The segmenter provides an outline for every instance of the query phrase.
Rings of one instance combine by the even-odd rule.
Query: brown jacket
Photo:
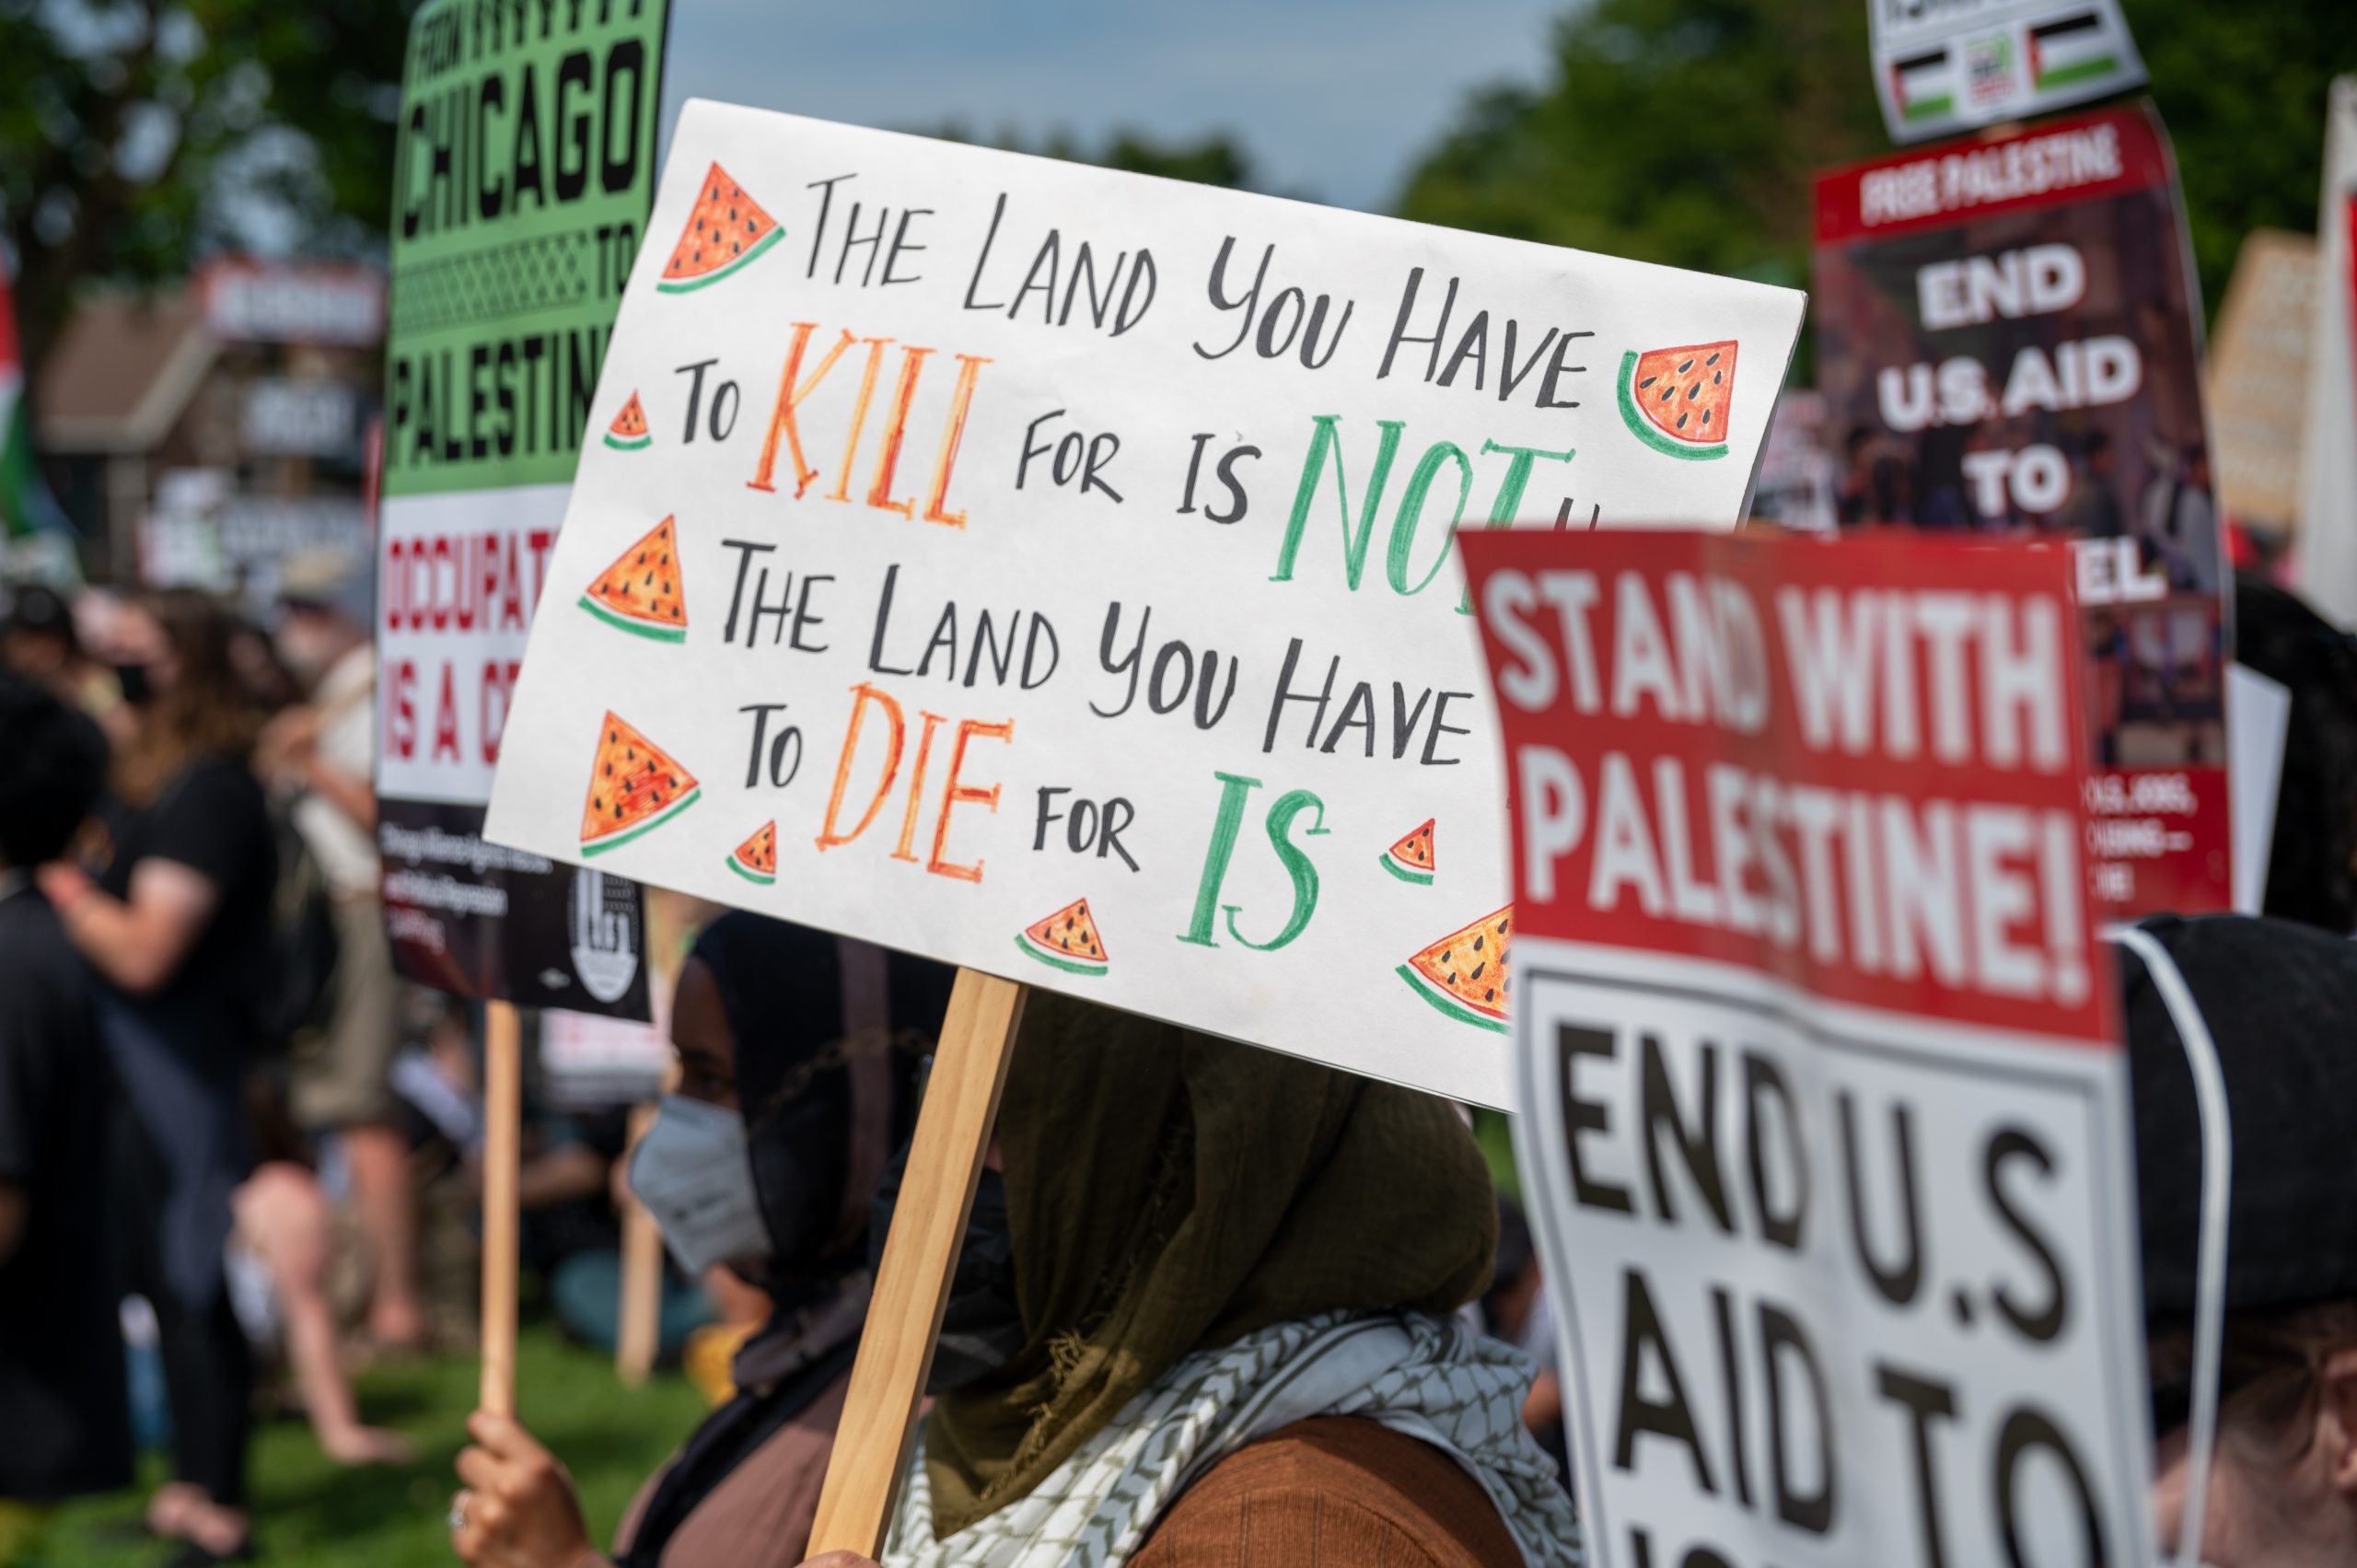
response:
[[[1130,1568],[1517,1568],[1523,1554],[1480,1482],[1444,1451],[1365,1418],[1323,1416],[1293,1423],[1221,1460],[1173,1504],[1130,1562]]]
[[[1130,1562],[1130,1568],[1515,1568],[1524,1559],[1480,1482],[1440,1449],[1363,1418],[1326,1417],[1298,1422],[1221,1460],[1168,1508]],[[846,1376],[758,1450],[689,1516],[662,1554],[665,1568],[706,1568],[712,1564],[799,1562],[804,1554],[847,1384]],[[633,1504],[617,1537],[618,1554],[628,1550],[656,1481],[651,1480]]]
[[[847,1371],[727,1475],[686,1517],[662,1551],[663,1568],[705,1568],[716,1564],[800,1562],[805,1552],[849,1381]],[[659,1471],[639,1491],[616,1535],[616,1556],[624,1556],[636,1538],[640,1521],[664,1472]]]

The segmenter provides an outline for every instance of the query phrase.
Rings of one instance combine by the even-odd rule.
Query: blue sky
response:
[[[981,137],[1009,128],[1028,142],[1062,128],[1092,146],[1118,127],[1174,138],[1225,131],[1252,158],[1259,188],[1377,211],[1392,201],[1415,157],[1451,121],[1470,90],[1501,80],[1542,80],[1550,21],[1563,0],[842,0],[813,6],[769,0],[676,0],[664,122],[692,95],[891,129],[927,130],[956,122]]]

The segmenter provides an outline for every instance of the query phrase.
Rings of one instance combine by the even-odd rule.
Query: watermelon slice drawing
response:
[[[1074,974],[1097,976],[1106,973],[1109,961],[1097,926],[1085,897],[1033,924],[1016,936],[1016,946],[1028,956],[1040,962]]]
[[[1510,904],[1444,937],[1397,968],[1397,972],[1433,1006],[1453,1019],[1496,1032],[1507,1030],[1509,935],[1513,912]]]
[[[585,855],[597,855],[636,839],[676,817],[701,797],[700,784],[691,772],[624,720],[609,711],[599,733],[581,826],[580,849]]]
[[[1434,881],[1435,819],[1431,819],[1393,843],[1379,859],[1384,868],[1400,880],[1420,885],[1430,885]]]
[[[578,602],[580,608],[612,626],[656,641],[678,644],[685,640],[687,621],[674,518],[669,516],[614,561],[605,572],[586,588]]]
[[[784,231],[715,161],[707,172],[680,238],[656,285],[660,292],[682,293],[703,287],[737,272],[777,243]]]
[[[776,831],[774,819],[765,823],[733,852],[726,861],[728,868],[746,880],[760,886],[772,886],[776,879]]]
[[[1618,382],[1619,410],[1628,429],[1654,450],[1685,460],[1713,460],[1725,456],[1737,343],[1730,341],[1623,354]]]
[[[633,389],[623,408],[612,422],[603,438],[606,445],[615,450],[633,451],[644,449],[651,445],[651,434],[638,393]]]

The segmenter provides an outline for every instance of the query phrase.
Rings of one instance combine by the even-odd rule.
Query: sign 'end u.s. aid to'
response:
[[[1448,962],[1459,935],[1492,954],[1511,935],[1496,740],[1456,547],[1459,533],[1533,519],[1569,528],[1736,521],[1800,322],[1798,293],[1247,194],[707,103],[687,107],[617,323],[505,738],[488,830],[499,842],[1487,1104],[1506,1098],[1508,976],[1498,961]]]
[[[2125,1074],[2109,968],[2091,915],[2070,558],[2060,550],[1628,533],[1569,540],[1518,533],[1468,541],[1469,569],[1498,701],[1515,810],[1516,1150],[1559,1317],[1574,1475],[1594,1561],[1609,1568],[1807,1568],[2142,1562],[2148,1453]]]

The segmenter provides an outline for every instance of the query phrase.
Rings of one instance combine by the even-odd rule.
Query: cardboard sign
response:
[[[2135,88],[2148,77],[2116,0],[1868,0],[1876,89],[1891,139],[1905,145],[1973,127],[2027,118]]]
[[[638,889],[621,877],[571,872],[482,842],[481,828],[518,668],[565,506],[573,467],[623,281],[651,201],[668,0],[595,7],[506,8],[436,0],[420,8],[411,29],[398,146],[378,569],[380,847],[396,963],[413,979],[465,995],[645,1018],[644,911]]]
[[[1815,268],[1819,382],[1830,406],[1829,441],[1842,470],[1838,508],[1845,530],[1902,526],[1964,536],[2074,541],[2091,684],[2099,893],[2115,912],[2216,912],[2231,905],[2225,703],[2231,583],[2212,492],[2198,372],[2198,300],[2166,142],[2150,110],[2132,106],[1877,161],[1818,178]]]
[[[645,250],[632,275],[504,747],[488,831],[499,842],[1492,1105],[1505,1097],[1504,985],[1443,961],[1455,934],[1504,920],[1504,827],[1455,531],[1532,519],[1736,522],[1798,324],[1801,295],[1690,273],[955,145],[696,102],[679,121]]]
[[[2357,76],[2342,76],[2333,82],[2327,131],[2326,174],[2318,225],[2320,259],[2304,449],[2303,529],[2295,559],[2297,587],[2319,612],[2346,629],[2357,630]]]
[[[2317,246],[2312,237],[2259,229],[2244,240],[2216,324],[2204,370],[2204,397],[2217,447],[2218,498],[2229,520],[2280,537],[2293,533],[2299,521],[2303,434],[2308,412],[2309,377],[2320,275]]]
[[[2071,575],[2064,553],[1923,543],[1615,534],[1575,541],[1517,534],[1468,543],[1515,798],[1516,1155],[1558,1312],[1570,1437],[1590,1561],[1605,1568],[1714,1564],[1824,1568],[2142,1562],[2148,1455],[2124,1051],[2088,897]]]

